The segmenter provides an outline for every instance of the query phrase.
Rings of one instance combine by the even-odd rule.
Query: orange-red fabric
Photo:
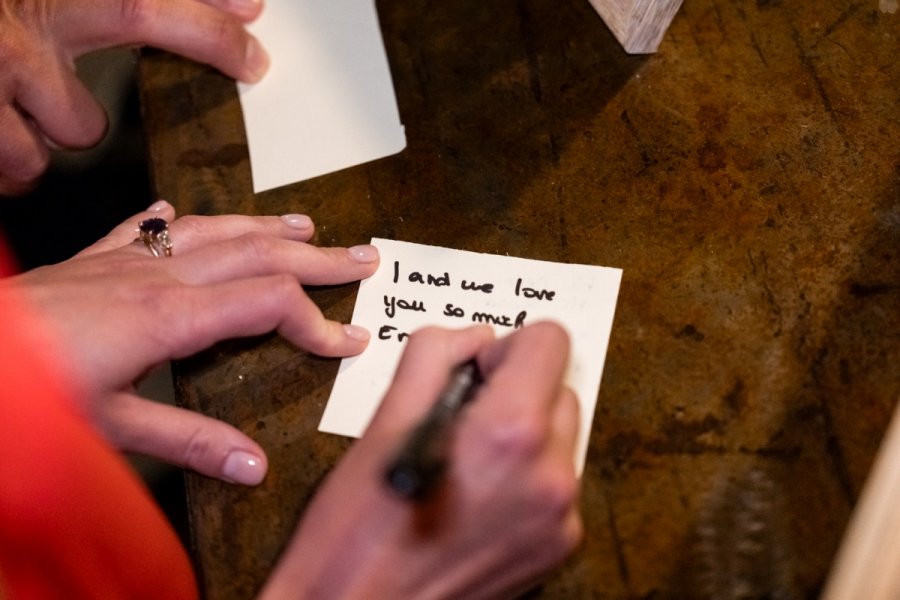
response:
[[[197,598],[197,589],[189,560],[174,531],[145,488],[121,457],[102,441],[75,408],[72,390],[35,318],[21,301],[0,293],[0,599],[140,599]],[[0,272],[9,272],[9,258],[0,247]]]

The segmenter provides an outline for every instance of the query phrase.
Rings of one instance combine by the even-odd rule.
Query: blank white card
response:
[[[387,59],[383,44],[374,0],[266,0],[262,16],[248,27],[269,52],[272,63],[269,71],[257,85],[237,84],[248,141],[254,192],[259,192],[332,172],[397,153],[406,146],[404,130],[400,120]]]

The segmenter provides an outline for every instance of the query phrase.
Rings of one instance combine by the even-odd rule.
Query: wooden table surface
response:
[[[184,213],[311,214],[317,223],[318,245],[354,245],[376,236],[529,258],[620,267],[624,273],[583,480],[584,544],[534,598],[811,598],[821,587],[900,391],[900,12],[889,13],[891,2],[844,0],[687,0],[656,55],[625,55],[588,3],[526,0],[423,2],[380,0],[377,6],[409,147],[395,156],[254,196],[243,126],[234,84],[211,70],[165,54],[146,52],[140,63],[142,102],[156,191]],[[194,557],[208,598],[249,598],[260,587],[320,479],[338,460],[350,441],[315,431],[339,363],[307,355],[274,336],[224,343],[175,367],[177,393],[182,404],[235,424],[259,441],[270,457],[270,472],[261,487],[250,489],[188,475]],[[329,318],[349,321],[357,286],[309,290]]]

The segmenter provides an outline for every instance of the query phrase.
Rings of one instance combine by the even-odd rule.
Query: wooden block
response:
[[[656,51],[667,29],[682,3],[682,0],[589,0],[628,54],[652,53]]]

